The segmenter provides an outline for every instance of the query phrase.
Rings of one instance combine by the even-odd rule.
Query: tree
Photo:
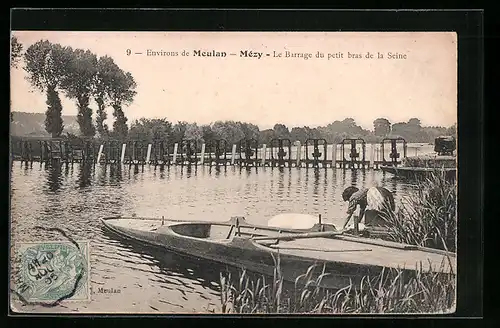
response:
[[[154,119],[150,120],[150,126],[149,130],[151,134],[153,140],[167,140],[167,141],[172,138],[173,131],[173,127],[171,122],[170,122],[166,119]]]
[[[403,137],[406,141],[411,142],[422,142],[429,141],[429,138],[433,138],[427,132],[426,130],[422,129],[421,124],[419,119],[415,118],[411,118],[407,123],[402,122],[398,123],[392,125],[392,129],[391,134],[393,136],[398,136]]]
[[[204,125],[200,128],[202,128],[203,140],[207,143],[211,141],[212,140],[216,139],[215,133],[213,131],[211,126],[209,125]]]
[[[116,136],[120,138],[125,138],[128,133],[127,119],[123,111],[122,107],[131,103],[136,94],[135,89],[137,85],[131,73],[119,69],[109,72],[111,81],[107,89],[107,94],[110,102],[113,108],[113,115],[115,118],[113,125],[113,131]]]
[[[22,57],[22,51],[23,47],[21,43],[19,43],[17,38],[18,37],[14,36],[11,39],[11,67],[16,68],[18,64]]]
[[[408,122],[409,125],[421,127],[421,123],[420,119],[416,118],[411,118]]]
[[[266,144],[269,145],[274,137],[274,130],[272,129],[267,129],[259,132],[259,139],[262,144]]]
[[[304,143],[307,138],[305,129],[301,127],[293,127],[290,132],[290,138],[292,142],[299,141],[302,143]]]
[[[213,124],[212,129],[217,139],[224,139],[230,144],[235,144],[245,138],[245,136],[242,130],[240,125],[233,121],[218,121]]]
[[[76,49],[73,53],[69,62],[68,74],[66,74],[61,87],[66,91],[66,95],[72,99],[76,99],[76,102],[78,109],[77,121],[79,125],[82,135],[91,137],[95,135],[95,128],[92,121],[92,110],[89,106],[90,102],[90,98],[94,92],[96,75],[97,75],[97,56],[88,50]]]
[[[21,60],[22,56],[22,44],[18,42],[17,37],[13,36],[11,39],[11,67],[13,68],[17,68],[17,63]],[[12,123],[13,120],[13,113],[11,111],[10,119]],[[10,103],[11,105],[11,100]]]
[[[374,126],[374,134],[377,136],[384,137],[388,135],[391,131],[391,124],[389,120],[385,118],[378,118],[373,122]]]
[[[178,121],[178,123],[174,125],[173,130],[172,138],[174,143],[178,143],[185,139],[186,130],[188,125],[188,123],[184,121]]]
[[[106,107],[109,101],[108,92],[109,92],[109,88],[113,83],[113,76],[120,70],[111,57],[103,56],[98,59],[96,76],[94,84],[94,98],[98,106],[96,113],[96,129],[100,136],[104,137],[109,135],[109,127],[104,123],[107,118]]]
[[[318,130],[323,138],[327,140],[327,142],[339,142],[346,138],[353,138],[364,137],[368,135],[369,131],[363,129],[362,127],[358,126],[353,118],[347,118],[342,121],[335,121],[329,124],[325,127],[319,127]]]
[[[254,124],[249,123],[245,123],[237,122],[237,124],[243,133],[245,139],[258,139],[259,137],[259,127]]]
[[[455,136],[456,138],[457,134],[457,123],[456,123],[447,129],[447,133],[446,134],[451,136]]]
[[[68,63],[71,57],[72,49],[68,47],[63,47],[58,44],[53,44],[46,40],[41,40],[30,46],[26,51],[24,55],[26,65],[24,68],[28,75],[27,79],[33,87],[47,94],[47,106],[45,125],[45,129],[53,137],[60,137],[64,127],[61,115],[62,111],[62,107],[58,91],[63,81],[66,77],[68,73]]]
[[[275,124],[273,128],[274,133],[274,137],[280,139],[285,139],[290,137],[290,133],[288,128],[286,125],[282,124]]]
[[[185,128],[184,138],[187,140],[193,140],[197,142],[197,143],[201,143],[203,140],[203,131],[201,127],[200,127],[195,123],[188,123]]]
[[[129,131],[128,135],[130,139],[138,139],[142,141],[146,141],[150,142],[155,141],[162,141],[170,139],[172,135],[172,123],[165,119],[150,119],[142,118],[133,122]]]
[[[47,98],[46,103],[48,107],[47,108],[45,122],[45,128],[47,132],[51,133],[52,137],[59,137],[62,133],[64,129],[62,118],[62,104],[60,99],[59,94],[55,89],[49,88],[47,91]]]

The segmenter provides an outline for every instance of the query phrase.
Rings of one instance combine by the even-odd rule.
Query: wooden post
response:
[[[124,163],[125,155],[126,147],[126,143],[122,144],[121,160],[121,163]]]
[[[204,163],[205,153],[206,145],[207,144],[203,143],[201,149],[201,153],[200,164],[203,165]]]
[[[337,144],[334,143],[332,146],[333,146],[332,153],[332,168],[336,168],[337,167],[336,163],[337,155]]]
[[[236,164],[235,163],[236,149],[236,144],[233,144],[232,149],[231,164],[232,165]]]
[[[174,145],[173,160],[172,160],[174,164],[176,164],[177,158],[178,147],[178,143],[175,143]]]
[[[370,165],[373,169],[375,166],[374,167],[375,155],[375,144],[372,143],[371,145],[370,158]]]
[[[99,149],[97,159],[97,163],[100,163],[101,155],[102,157],[103,147],[105,145],[101,144],[99,147]]]
[[[151,156],[152,146],[152,144],[148,144],[148,146],[146,158],[146,163],[149,164]]]
[[[301,166],[301,142],[299,141],[296,142],[297,151],[296,166],[299,167]]]
[[[266,156],[266,144],[263,144],[262,147],[262,154],[261,152],[262,160],[262,166],[265,166]]]

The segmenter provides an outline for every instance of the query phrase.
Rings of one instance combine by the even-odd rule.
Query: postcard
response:
[[[264,314],[289,313],[316,314],[453,313],[456,305],[457,169],[457,37],[455,32],[122,32],[16,31],[11,32],[10,217],[10,307],[15,313],[142,314]]]

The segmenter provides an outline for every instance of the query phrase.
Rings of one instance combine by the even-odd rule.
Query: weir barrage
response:
[[[200,142],[196,140],[183,140],[172,143],[161,140],[149,142],[134,140],[121,141],[117,140],[74,140],[49,138],[45,140],[33,139],[22,139],[12,142],[12,160],[27,162],[42,162],[59,161],[68,163],[81,162],[90,162],[98,164],[161,165],[213,165],[218,166],[222,165],[288,167],[302,167],[358,169],[378,169],[383,165],[399,166],[408,154],[408,148],[413,148],[416,155],[431,152],[431,146],[422,144],[409,146],[403,138],[385,138],[379,143],[368,144],[362,139],[345,139],[337,144],[327,144],[326,139],[307,139],[303,144],[299,141],[292,142],[288,139],[273,139],[267,144],[262,144],[254,139],[244,139],[232,145],[223,139]]]

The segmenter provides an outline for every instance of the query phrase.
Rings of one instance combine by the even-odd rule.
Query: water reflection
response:
[[[313,184],[314,188],[313,190],[313,194],[317,196],[319,195],[318,190],[319,192],[319,185],[320,173],[321,169],[317,168],[315,169],[314,170],[314,180]]]
[[[224,167],[218,166],[209,166],[209,174],[212,174],[212,171],[214,171],[216,177],[219,177],[221,173],[221,170],[223,170],[225,175],[227,172],[227,166],[222,166]]]
[[[61,187],[62,181],[62,175],[61,164],[59,163],[52,163],[52,165],[48,165],[44,168],[48,171],[47,178],[47,183],[49,191],[53,193],[57,193]]]
[[[116,241],[120,242],[120,246],[128,250],[146,258],[148,262],[152,260],[153,264],[157,266],[160,270],[160,274],[156,274],[154,281],[164,284],[168,287],[179,288],[178,280],[174,283],[170,277],[173,276],[180,276],[197,282],[201,287],[209,289],[216,292],[220,291],[219,285],[212,283],[219,280],[221,272],[225,270],[225,266],[215,264],[212,262],[208,262],[177,254],[166,251],[164,247],[159,247],[138,243],[113,233],[106,229],[102,229],[103,235],[110,240]]]
[[[111,185],[119,185],[123,180],[122,172],[122,168],[121,165],[110,165],[109,170],[109,181]]]
[[[324,170],[323,179],[323,192],[326,196],[328,193],[328,184],[329,186],[328,180],[329,182],[328,176],[330,172],[334,173],[334,171],[328,170]],[[332,176],[335,177],[335,175]]]
[[[77,183],[78,183],[79,187],[79,188],[83,189],[88,187],[92,185],[92,179],[93,165],[83,162],[80,166]]]
[[[191,165],[187,165],[186,168],[186,177],[189,178],[192,176],[193,170],[193,166]],[[194,165],[194,172],[196,176],[197,169],[197,165]]]
[[[262,167],[207,166],[196,169],[188,166],[131,167],[118,164],[105,166],[101,165],[72,164],[63,167],[59,165],[42,165],[41,169],[15,165],[12,169],[12,220],[18,241],[33,241],[33,226],[40,224],[39,218],[33,218],[33,213],[41,214],[41,219],[72,233],[75,238],[92,241],[95,252],[92,256],[93,279],[113,283],[127,283],[132,279],[125,302],[139,303],[156,295],[167,290],[173,290],[181,307],[184,301],[177,293],[189,293],[211,298],[215,304],[219,298],[215,294],[219,283],[218,267],[201,261],[192,261],[161,251],[153,251],[148,247],[138,247],[132,243],[126,243],[104,233],[99,218],[103,216],[113,215],[180,218],[199,220],[225,221],[235,215],[245,215],[250,222],[266,225],[269,218],[279,213],[301,212],[315,215],[320,214],[330,223],[338,224],[345,215],[347,204],[340,201],[342,191],[348,184],[362,187],[376,179],[384,186],[396,192],[396,201],[407,193],[411,186],[385,176],[379,171],[367,172],[352,170]],[[141,281],[142,287],[134,287],[135,281]],[[132,264],[137,258],[139,263]]]
[[[72,171],[72,165],[71,165],[67,163],[65,163],[64,166],[64,176],[66,179],[69,175],[71,169],[71,173]]]
[[[277,193],[276,193],[279,199],[281,199],[284,193],[284,175],[285,177],[284,169],[280,167],[279,169],[278,167],[278,174]]]
[[[134,175],[134,179],[135,177],[135,176],[141,172],[143,173],[144,171],[144,166],[140,165],[134,165],[133,173]]]

